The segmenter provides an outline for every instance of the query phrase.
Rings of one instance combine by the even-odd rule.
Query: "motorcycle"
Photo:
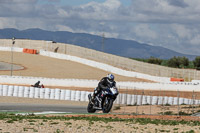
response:
[[[113,103],[117,97],[117,96],[119,93],[118,94],[118,89],[115,87],[110,87],[112,88],[108,88],[103,90],[94,98],[94,102],[91,101],[92,97],[90,93],[88,96],[89,101],[87,109],[88,113],[95,113],[96,110],[102,110],[104,114],[105,113],[109,113],[113,105]]]
[[[40,88],[45,88],[43,84],[42,85],[34,86],[36,85],[31,85],[31,87]]]

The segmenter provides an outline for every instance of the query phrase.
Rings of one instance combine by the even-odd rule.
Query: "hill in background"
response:
[[[7,28],[9,29],[0,29],[0,38],[3,39],[10,39],[13,37],[22,39],[22,38],[26,39],[39,40],[49,40],[57,42],[64,43],[72,44],[80,46],[87,48],[93,49],[98,51],[102,51],[108,53],[120,56],[132,58],[148,58],[152,56],[157,58],[164,59],[168,59],[174,56],[184,56],[192,60],[197,56],[193,55],[190,55],[179,53],[175,51],[165,48],[158,46],[154,46],[146,44],[131,40],[127,40],[111,38],[104,38],[104,43],[102,43],[103,39],[101,36],[91,35],[92,34],[79,33],[75,33],[64,31],[47,31],[39,29],[30,29],[19,31],[21,30]]]

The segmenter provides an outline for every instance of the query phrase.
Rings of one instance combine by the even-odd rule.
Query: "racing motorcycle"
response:
[[[94,98],[94,102],[91,101],[92,97],[90,93],[88,96],[89,102],[87,109],[88,113],[95,113],[96,110],[102,110],[104,114],[105,113],[109,113],[113,105],[113,103],[117,97],[117,96],[119,93],[118,94],[118,89],[115,87],[110,87],[112,88],[108,88],[103,90]]]

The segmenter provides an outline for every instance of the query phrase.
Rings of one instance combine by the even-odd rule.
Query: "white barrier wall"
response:
[[[35,92],[35,88],[34,87],[30,87],[29,98],[34,98]]]
[[[55,89],[50,89],[50,99],[54,99],[55,97]]]
[[[71,98],[71,91],[70,90],[66,90],[65,95],[65,100],[70,100]]]
[[[0,96],[3,96],[3,85],[0,85]]]
[[[34,98],[39,98],[40,94],[40,89],[39,88],[35,88],[35,91]]]
[[[18,97],[19,86],[14,86],[13,96],[16,97]]]
[[[34,98],[49,99],[62,100],[81,101],[88,101],[88,94],[91,94],[92,96],[92,92],[83,91],[67,90],[56,89],[42,88],[27,87],[21,86],[16,86],[0,85],[0,96],[14,96],[19,97]],[[200,100],[195,100],[179,97],[154,96],[142,95],[141,95],[120,94],[119,94],[114,104],[138,105],[144,105],[148,104],[155,105],[164,105],[168,104],[173,105],[190,104],[199,104],[200,102]]]
[[[65,98],[66,90],[61,90],[60,93],[60,100],[65,100]]]
[[[144,74],[136,72],[124,70],[110,65],[94,61],[78,57],[69,55],[56,53],[42,50],[40,50],[40,55],[46,56],[59,59],[68,60],[80,63],[93,67],[107,71],[112,73],[129,77],[133,77],[145,79],[154,81],[159,82],[169,82],[170,80],[170,78],[166,77],[161,77],[153,76],[146,74]]]
[[[0,50],[3,51],[8,51],[19,52],[23,52],[23,48],[13,47],[14,48],[10,47],[0,47]]]

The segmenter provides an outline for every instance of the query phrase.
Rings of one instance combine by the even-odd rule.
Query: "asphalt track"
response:
[[[11,103],[0,103],[0,112],[45,112],[49,111],[56,112],[75,113],[87,113],[87,107],[85,106],[81,106],[65,105],[51,105],[47,104],[49,105],[41,104],[33,104]]]

